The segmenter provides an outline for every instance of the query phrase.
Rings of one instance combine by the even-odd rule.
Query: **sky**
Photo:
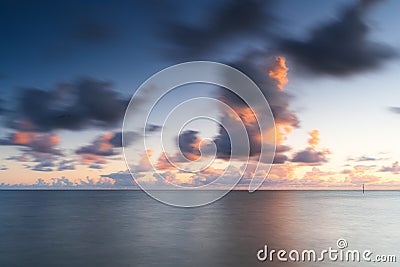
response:
[[[368,189],[400,189],[400,151],[397,140],[400,133],[400,79],[398,19],[399,2],[395,0],[334,1],[296,0],[271,1],[267,0],[169,1],[6,1],[0,1],[0,146],[0,189],[43,188],[79,189],[86,188],[137,189],[139,184],[154,184],[161,187],[166,183],[193,188],[214,182],[218,188],[226,184],[217,181],[219,176],[242,177],[235,189],[246,189],[252,179],[259,181],[262,189],[360,189],[364,183]],[[154,74],[172,65],[195,60],[219,62],[236,68],[254,81],[269,104],[275,127],[259,127],[257,120],[269,119],[269,114],[261,111],[265,104],[248,105],[227,90],[215,85],[201,83],[179,86],[163,97],[154,108],[145,125],[138,124],[145,116],[144,107],[164,88],[138,88]],[[244,147],[234,154],[232,148],[243,142],[230,142],[238,137],[241,128],[247,132],[248,151]],[[193,102],[180,110],[179,105],[196,98],[215,99],[204,102]],[[216,120],[187,120],[199,112]],[[129,115],[129,128],[121,129],[125,113]],[[136,92],[139,98],[132,102],[127,111],[129,101]],[[270,154],[269,143],[276,146],[275,154]],[[174,109],[173,117],[168,122],[167,115]],[[122,145],[129,160],[126,164]],[[148,146],[142,147],[144,140]]]

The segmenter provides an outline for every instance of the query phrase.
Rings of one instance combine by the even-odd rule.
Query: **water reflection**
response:
[[[334,191],[328,192],[259,191],[251,194],[247,192],[231,192],[224,198],[208,206],[187,209],[170,207],[156,201],[139,191],[0,191],[0,266],[206,266],[364,266],[366,263],[294,263],[262,262],[257,261],[256,252],[266,244],[273,249],[314,249],[318,251],[336,245],[336,239],[345,238],[352,249],[370,249],[382,254],[396,254],[400,243],[400,234],[397,229],[400,222],[400,215],[396,211],[400,203],[398,192],[369,192],[364,196],[357,191],[339,192]]]

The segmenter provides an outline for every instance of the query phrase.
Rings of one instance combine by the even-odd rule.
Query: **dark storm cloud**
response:
[[[195,157],[200,157],[200,151],[198,148],[199,139],[198,135],[199,131],[188,130],[181,133],[178,138],[178,145],[180,150],[183,154],[185,156],[190,159],[190,155],[192,155]]]
[[[162,126],[153,124],[147,124],[146,127],[146,132],[150,132],[150,133],[158,131],[162,129]]]
[[[400,114],[400,107],[389,107],[389,111],[390,111],[396,114]]]
[[[232,149],[231,141],[229,135],[227,131],[224,127],[220,126],[218,135],[215,139],[214,141],[216,145],[217,149],[217,154],[218,158],[225,159],[229,159],[231,155],[231,147]],[[222,123],[224,123],[224,117],[222,117]]]
[[[242,40],[248,38],[260,38],[264,37],[271,23],[272,18],[268,11],[268,7],[271,1],[253,0],[247,1],[232,0],[224,2],[220,7],[214,8],[215,12],[207,11],[208,17],[203,17],[200,25],[190,25],[188,22],[176,21],[169,22],[169,30],[165,31],[165,36],[176,46],[173,55],[179,58],[185,58],[185,59],[207,55],[215,51],[216,48],[227,44],[233,40]]]
[[[118,148],[123,146],[122,138],[123,134],[122,132],[116,132],[112,134],[114,135],[113,136],[109,141],[113,146],[114,147]],[[126,132],[124,136],[124,141],[125,145],[128,145],[135,141],[135,139],[139,137],[139,136],[137,133],[133,132]]]
[[[41,89],[33,88],[23,89],[19,98],[16,113],[11,119],[9,125],[14,128],[26,131],[49,131],[58,129],[77,130],[93,127],[97,127],[108,128],[116,126],[122,120],[128,100],[124,99],[115,91],[110,89],[111,83],[88,78],[83,78],[74,83],[68,83],[62,84],[51,90],[47,91]]]
[[[274,164],[282,164],[289,160],[289,158],[285,153],[289,152],[292,148],[288,146],[284,145],[277,145],[276,148],[273,161]]]
[[[276,153],[274,156],[274,158],[273,163],[276,164],[281,164],[285,163],[288,159],[288,157],[284,154],[280,153]]]
[[[273,64],[266,64],[269,58],[273,63],[273,59],[266,51],[250,51],[246,56],[229,65],[231,65],[244,73],[257,84],[263,94],[268,102],[276,123],[282,125],[293,128],[298,128],[300,124],[296,114],[290,109],[289,104],[291,95],[277,87],[276,81],[269,76],[266,70],[271,68]],[[255,114],[257,107],[249,107],[243,100],[243,99],[231,91],[220,87],[219,92],[219,99],[232,108],[244,123],[248,138],[250,148],[248,156],[256,156],[260,154],[262,146],[261,134],[261,130],[265,131],[267,129],[260,129],[256,116],[259,118],[266,114]],[[214,139],[217,149],[217,156],[222,159],[227,159],[231,157],[231,141],[228,132],[222,125],[229,125],[233,128],[238,127],[242,127],[242,122],[236,122],[226,113],[221,116],[221,125],[219,129],[219,133]],[[182,139],[179,144],[181,148],[190,147],[194,137],[192,132],[191,138]],[[275,163],[282,163],[286,158],[284,151],[280,151],[281,154],[276,154]],[[263,107],[266,103],[261,98],[257,104]],[[227,77],[225,79],[234,81],[236,77]],[[239,158],[247,155],[234,155],[234,157]],[[280,147],[288,152],[289,147]],[[244,154],[248,152],[243,149]]]
[[[395,57],[396,53],[391,47],[368,40],[369,26],[365,23],[364,18],[367,10],[375,3],[380,0],[361,0],[356,4],[343,10],[343,11],[336,20],[317,27],[312,31],[310,35],[306,40],[282,39],[279,43],[279,47],[282,51],[295,59],[299,63],[313,72],[317,73],[335,75],[348,75],[378,68],[385,60]]]
[[[290,125],[294,127],[299,127],[299,121],[296,115],[289,107],[289,101],[291,100],[292,96],[286,92],[278,89],[274,80],[269,77],[265,70],[272,67],[264,63],[270,58],[272,62],[271,56],[264,52],[255,51],[239,60],[231,65],[246,74],[251,80],[255,82],[268,102],[275,119],[276,123],[281,123],[286,125]],[[229,99],[229,102],[238,104],[239,105],[243,105],[243,101],[233,94],[228,90],[224,90],[223,98]],[[234,78],[227,77],[227,79],[232,79]]]
[[[309,164],[312,165],[318,165],[328,161],[326,157],[327,153],[323,151],[317,151],[311,148],[307,148],[307,149],[297,152],[293,157],[292,162]]]
[[[248,135],[241,138],[248,138],[249,146],[249,151],[247,152],[247,149],[243,149],[242,153],[248,153],[249,154],[237,155],[232,155],[232,146],[231,139],[230,135],[235,134],[234,132],[229,132],[220,124],[219,132],[218,136],[214,139],[217,149],[217,156],[223,159],[227,159],[230,157],[239,158],[243,156],[247,157],[248,156],[253,156],[258,155],[261,151],[261,146],[262,146],[260,138],[261,132],[260,128],[256,120],[254,124],[245,124],[245,129]],[[230,119],[228,114],[227,116],[222,116],[221,120],[222,124],[228,124]],[[231,127],[233,128],[236,127],[240,128],[239,124],[241,124],[244,122],[237,122],[236,126]],[[229,105],[235,110],[235,106],[231,103],[226,103]]]
[[[257,58],[262,58],[264,62],[268,55],[262,53],[254,52],[233,64],[233,66],[244,73],[256,83],[265,97],[269,104],[276,123],[296,128],[299,127],[299,121],[296,115],[289,107],[289,101],[291,97],[287,92],[278,89],[275,82],[265,73],[266,65]],[[259,155],[262,146],[260,138],[261,131],[255,117],[253,123],[246,123],[245,126],[249,138],[250,150],[250,156]],[[249,109],[249,108],[240,97],[230,91],[231,90],[221,89],[221,100],[230,106],[240,117],[243,109]],[[219,157],[223,158],[227,158],[230,156],[231,148],[230,140],[228,134],[221,125],[219,134],[215,141],[216,143]],[[281,155],[276,155],[275,161],[280,163],[285,157],[283,154]],[[222,118],[222,122],[229,119],[228,117]],[[260,100],[260,105],[266,105],[263,101]],[[249,114],[245,114],[242,119],[245,117],[249,118]],[[255,114],[259,118],[263,114]],[[227,77],[227,79],[235,79],[231,77]],[[256,111],[257,107],[251,107]]]

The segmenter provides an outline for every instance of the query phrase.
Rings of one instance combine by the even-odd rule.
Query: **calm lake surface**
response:
[[[400,191],[367,191],[364,195],[359,191],[259,191],[251,194],[243,191],[235,191],[213,204],[198,208],[176,208],[159,203],[140,191],[0,191],[0,266],[75,266],[117,267],[122,266],[259,266],[398,266],[400,259]],[[370,250],[379,255],[397,255],[397,263],[332,262],[327,259],[323,262],[280,263],[276,261],[259,262],[256,253],[266,245],[272,249],[298,250],[313,249],[318,252],[330,247],[337,249],[337,240],[341,238],[346,239],[349,249]]]

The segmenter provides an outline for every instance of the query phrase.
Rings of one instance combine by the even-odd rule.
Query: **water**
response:
[[[332,247],[336,248],[336,241],[340,238],[346,239],[350,249],[369,249],[378,254],[395,254],[400,262],[400,211],[400,196],[398,191],[369,191],[364,195],[359,191],[260,191],[251,194],[239,191],[232,192],[222,199],[205,207],[188,209],[166,206],[152,199],[140,191],[0,191],[0,266],[75,266],[110,266],[114,267],[125,266],[284,266],[395,266],[399,263],[389,263],[378,265],[371,263],[326,262],[320,263],[292,263],[258,262],[256,252],[266,244],[271,248],[290,250],[314,249],[318,251]]]

